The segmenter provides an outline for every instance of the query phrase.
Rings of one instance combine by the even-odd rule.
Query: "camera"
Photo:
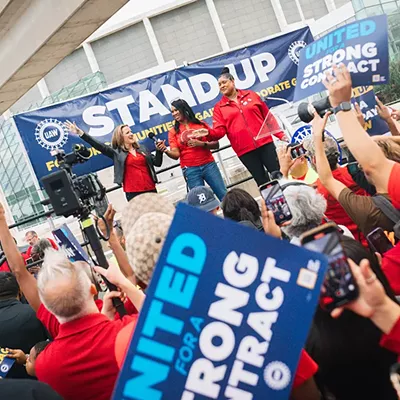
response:
[[[301,103],[298,107],[298,115],[301,120],[306,123],[310,123],[314,117],[312,106],[314,107],[318,114],[322,117],[328,112],[333,110],[328,96],[324,98],[314,102],[310,104],[306,102]]]
[[[72,173],[72,166],[77,164],[86,162],[90,156],[90,152],[84,145],[75,145],[72,152],[67,154],[62,150],[53,151],[52,155],[54,155],[61,169],[40,179],[49,197],[49,202],[52,206],[56,215],[65,217],[72,216],[88,216],[95,208],[98,213],[103,214],[108,203],[106,196],[106,190],[95,174],[88,174],[79,177]]]

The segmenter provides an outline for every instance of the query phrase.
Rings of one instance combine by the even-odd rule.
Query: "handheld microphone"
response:
[[[160,140],[156,138],[154,133],[152,132],[151,131],[148,135],[149,140],[150,138],[156,145],[158,142]]]

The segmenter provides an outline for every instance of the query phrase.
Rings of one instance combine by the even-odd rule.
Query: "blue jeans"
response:
[[[227,191],[223,179],[216,162],[211,162],[202,166],[190,167],[186,167],[182,169],[185,179],[186,179],[189,190],[195,187],[204,186],[206,182],[210,187],[213,191],[219,200],[222,201]]]

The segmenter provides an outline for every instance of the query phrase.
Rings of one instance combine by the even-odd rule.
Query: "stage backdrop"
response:
[[[300,50],[313,40],[309,28],[304,28],[261,43],[234,51],[165,73],[95,94],[15,116],[15,121],[38,179],[57,169],[50,150],[61,149],[70,152],[74,144],[83,142],[78,137],[71,134],[64,128],[63,123],[67,120],[75,121],[79,127],[103,142],[109,143],[114,129],[119,124],[128,124],[147,150],[154,150],[154,144],[147,136],[152,131],[161,139],[167,139],[168,131],[172,126],[172,119],[169,105],[174,99],[183,98],[191,105],[199,118],[211,123],[213,108],[220,97],[217,79],[223,66],[228,66],[236,79],[237,87],[241,89],[252,89],[267,99],[271,106],[289,102],[293,99]],[[74,168],[75,172],[79,175],[99,170],[111,165],[111,160],[92,149],[93,156],[89,161]]]

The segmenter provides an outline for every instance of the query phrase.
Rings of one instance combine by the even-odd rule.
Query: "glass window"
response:
[[[367,18],[368,16],[365,9],[361,10],[357,12],[356,13],[356,17],[358,20],[361,19]]]
[[[380,15],[383,14],[383,10],[381,5],[376,6],[370,7],[369,7],[365,9],[366,12],[369,17],[374,16]]]
[[[353,0],[352,2],[355,13],[356,12],[364,8],[364,4],[363,0]]]
[[[363,0],[364,6],[366,7],[375,6],[379,4],[381,2],[378,0]]]
[[[398,9],[397,4],[394,2],[389,2],[391,3],[383,4],[382,6],[384,13],[389,14],[390,14],[394,12]]]

